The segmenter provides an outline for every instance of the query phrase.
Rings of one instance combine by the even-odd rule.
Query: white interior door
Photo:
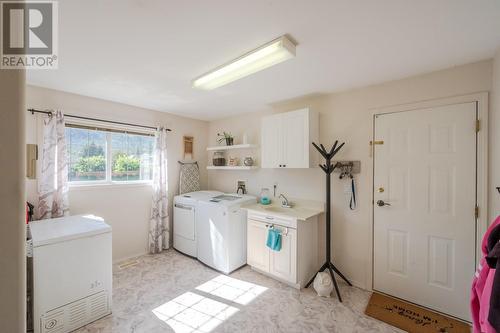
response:
[[[432,108],[379,115],[375,117],[375,140],[384,142],[375,146],[374,165],[374,289],[465,320],[470,320],[469,309],[469,289],[475,267],[476,197],[476,103],[465,103]],[[388,205],[378,206],[379,199]]]

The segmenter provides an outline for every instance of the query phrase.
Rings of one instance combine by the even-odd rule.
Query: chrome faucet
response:
[[[280,194],[279,198],[282,198],[282,201],[281,206],[285,208],[291,208],[291,206],[288,200],[284,195],[285,194]]]

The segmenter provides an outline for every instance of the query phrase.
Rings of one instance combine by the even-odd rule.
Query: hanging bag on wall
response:
[[[351,194],[350,198],[349,207],[351,210],[355,210],[357,206],[356,199],[355,181],[353,176],[351,174]]]

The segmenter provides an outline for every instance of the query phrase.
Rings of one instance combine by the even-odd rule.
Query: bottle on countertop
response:
[[[270,196],[270,192],[268,188],[262,188],[260,195],[260,203],[264,205],[269,205],[271,202]]]

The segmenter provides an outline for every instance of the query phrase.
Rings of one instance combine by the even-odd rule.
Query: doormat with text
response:
[[[456,320],[434,312],[403,301],[383,295],[377,293],[373,293],[365,311],[365,314],[411,333],[434,333],[438,332],[455,333],[471,333],[471,326],[466,323]]]

